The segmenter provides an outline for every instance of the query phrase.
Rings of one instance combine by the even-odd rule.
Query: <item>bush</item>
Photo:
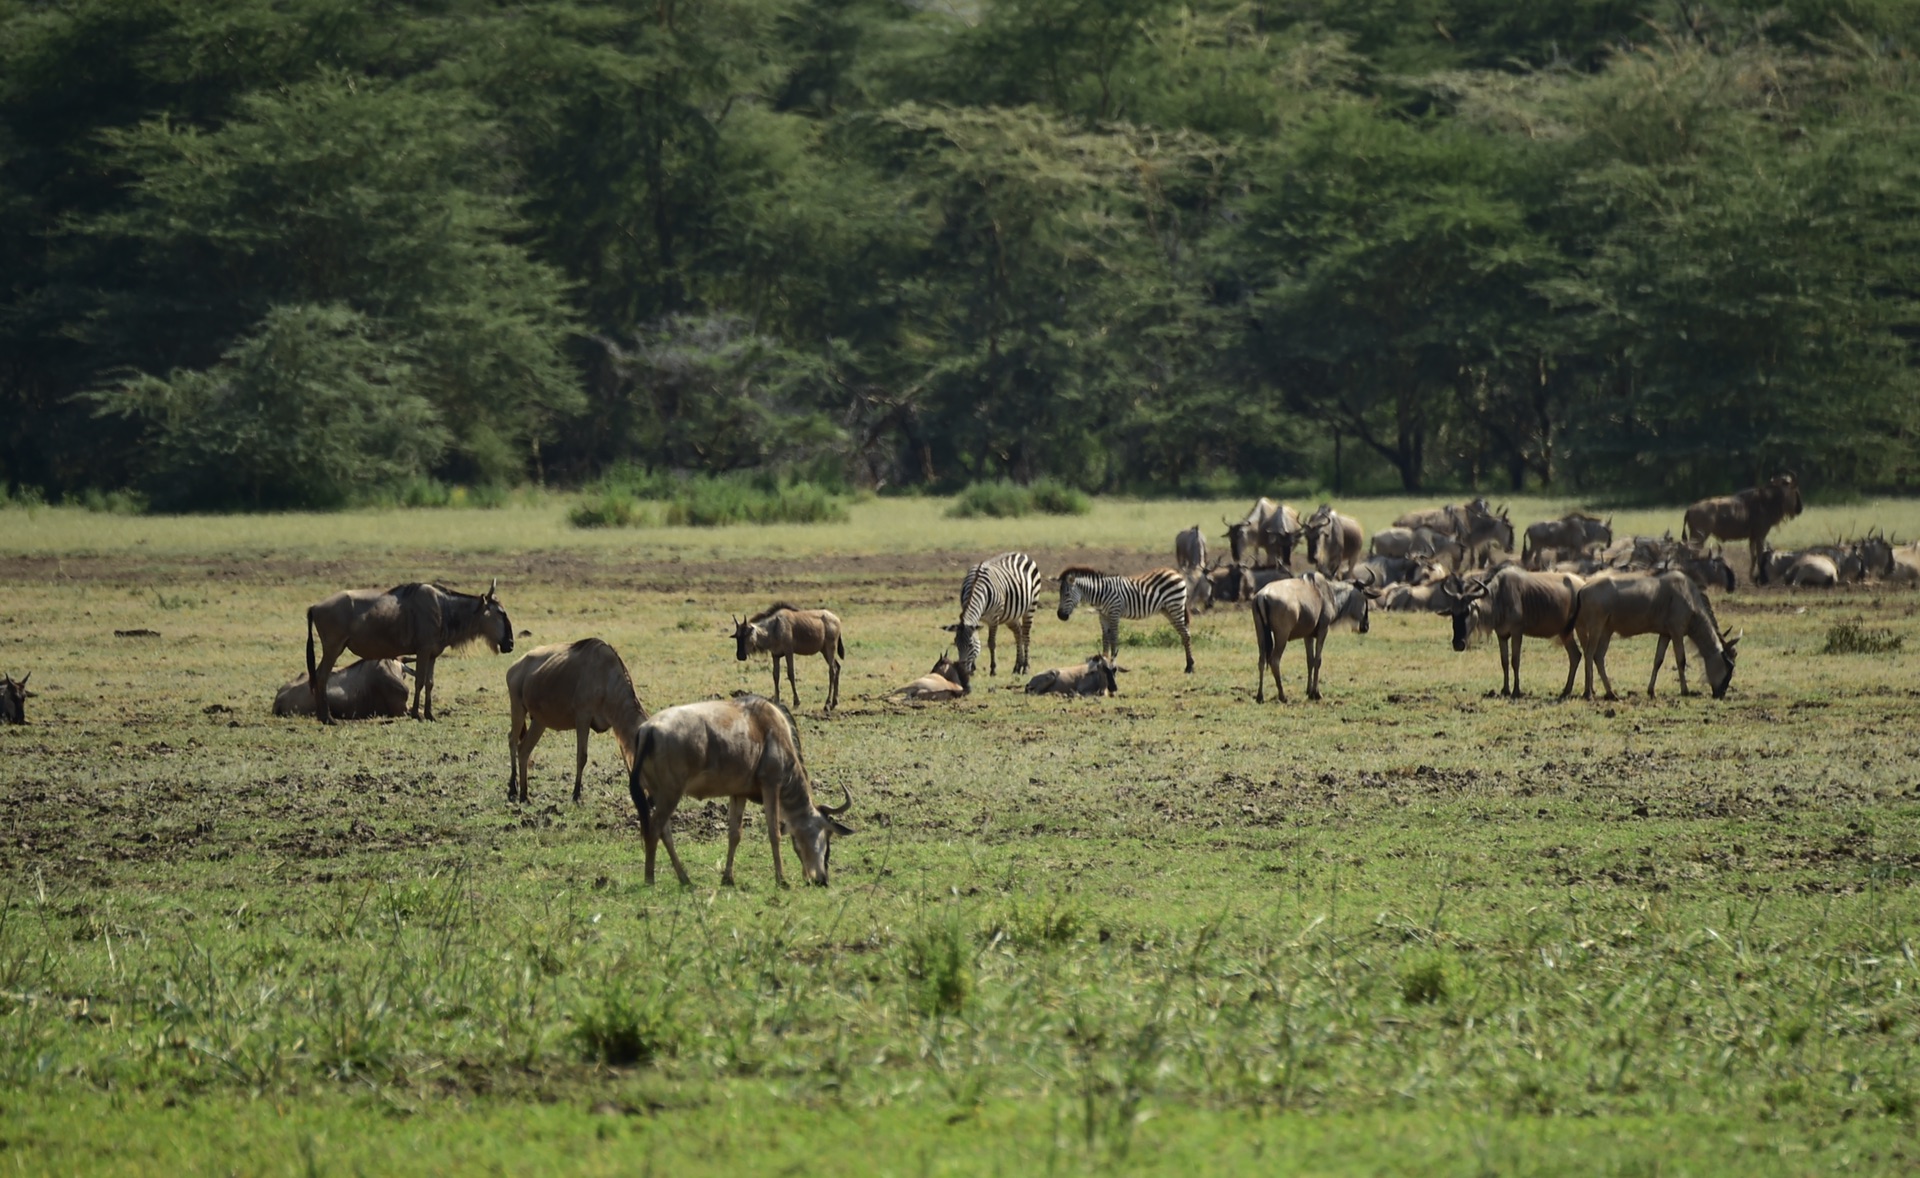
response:
[[[678,1027],[671,1000],[660,994],[647,995],[634,993],[632,978],[615,971],[603,981],[600,991],[585,1011],[576,1016],[574,1036],[588,1057],[614,1066],[635,1066],[674,1054],[678,1045]]]
[[[616,468],[589,489],[587,499],[569,512],[569,519],[576,527],[673,525],[682,526],[721,526],[745,523],[757,524],[842,522],[850,517],[845,498],[809,480],[784,481],[772,475],[699,476],[682,480],[629,468]]]
[[[945,513],[951,518],[1015,518],[1036,512],[1058,515],[1084,515],[1091,509],[1091,500],[1082,492],[1049,477],[1026,487],[1007,480],[972,483],[961,492]]]
[[[22,508],[30,511],[46,505],[46,494],[39,486],[22,485],[10,492],[4,483],[0,483],[0,509],[11,508]]]
[[[1902,648],[1904,638],[1884,628],[1867,629],[1858,621],[1847,621],[1834,624],[1829,629],[1823,654],[1879,654],[1896,652]]]
[[[105,514],[130,515],[141,515],[147,510],[148,504],[145,496],[129,490],[104,491],[94,488],[89,488],[73,498],[73,502],[90,512]]]

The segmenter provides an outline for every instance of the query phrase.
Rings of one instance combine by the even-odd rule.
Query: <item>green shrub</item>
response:
[[[620,467],[589,488],[588,498],[568,514],[573,526],[649,526],[659,523],[682,526],[721,526],[746,523],[760,524],[842,522],[850,517],[844,497],[809,480],[786,481],[769,474],[702,476],[681,480]]]
[[[38,486],[23,485],[10,492],[4,483],[0,483],[0,509],[11,508],[22,508],[30,511],[46,505],[45,492]]]
[[[146,512],[148,505],[146,497],[137,492],[126,490],[104,491],[89,487],[74,498],[74,502],[89,512],[122,515],[138,515]]]
[[[1823,654],[1879,654],[1896,652],[1902,648],[1904,638],[1884,628],[1867,629],[1858,620],[1835,623],[1829,629]]]
[[[946,515],[953,518],[1016,518],[1030,513],[1033,509],[1032,495],[1028,489],[1006,480],[970,483],[956,498],[954,502],[947,510]]]
[[[654,522],[654,513],[649,507],[624,490],[610,489],[601,492],[574,506],[568,513],[569,523],[578,528],[647,526]]]
[[[1058,515],[1083,515],[1091,511],[1091,498],[1077,489],[1048,477],[1036,482],[1030,488],[1034,510],[1045,514]]]

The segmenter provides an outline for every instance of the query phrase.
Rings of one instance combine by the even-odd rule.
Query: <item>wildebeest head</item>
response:
[[[482,632],[483,640],[499,653],[511,653],[514,647],[514,631],[511,621],[496,596],[497,579],[491,583],[488,591],[483,597],[483,615]]]
[[[754,649],[753,639],[757,636],[757,626],[751,621],[733,617],[734,629],[731,636],[736,643],[736,661],[746,661]]]
[[[1380,589],[1359,580],[1350,580],[1343,583],[1350,591],[1344,602],[1340,603],[1334,620],[1348,619],[1356,622],[1357,633],[1366,634],[1370,629],[1370,614],[1372,603],[1383,595]]]
[[[31,671],[16,682],[10,675],[0,675],[0,724],[25,724],[24,700],[36,695],[27,689],[27,682],[30,678]]]
[[[1721,643],[1721,655],[1725,664],[1724,674],[1716,682],[1710,681],[1712,699],[1722,699],[1727,694],[1734,671],[1740,634],[1729,637],[1725,630],[1720,630],[1719,635]]]
[[[854,834],[855,830],[840,821],[839,816],[847,812],[851,805],[850,793],[843,784],[843,801],[839,806],[815,805],[815,820],[790,826],[791,842],[801,861],[804,875],[809,883],[824,886],[828,885],[832,841],[834,837]]]
[[[1251,525],[1245,521],[1235,523],[1226,523],[1227,530],[1223,537],[1228,540],[1232,563],[1237,565],[1244,562]]]
[[[1488,594],[1488,585],[1481,581],[1465,581],[1460,584],[1446,613],[1451,617],[1453,625],[1453,649],[1459,653],[1468,649],[1473,627],[1473,612],[1475,604]]]

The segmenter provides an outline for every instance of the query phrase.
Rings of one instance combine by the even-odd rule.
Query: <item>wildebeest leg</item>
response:
[[[334,723],[326,694],[326,688],[333,666],[346,647],[344,642],[336,645],[329,641],[324,645],[321,658],[314,673],[310,677],[310,687],[315,693],[315,715],[321,723],[330,725]]]
[[[576,775],[573,796],[573,800],[576,805],[582,801],[582,785],[584,769],[588,759],[588,745],[591,728],[589,724],[582,724],[576,729],[577,739]]]
[[[834,651],[830,646],[822,651],[823,657],[826,661],[829,673],[829,689],[826,710],[831,711],[838,706],[838,686],[840,675],[840,664]]]
[[[684,886],[691,886],[691,881],[677,853],[670,826],[665,816],[658,818],[658,837],[665,847],[679,882]],[[651,866],[651,847],[649,847],[649,869]],[[649,872],[649,883],[652,876]]]
[[[1512,680],[1512,689],[1509,697],[1516,699],[1522,696],[1521,677],[1521,651],[1524,634],[1516,634],[1511,638]]]
[[[1687,685],[1686,672],[1685,641],[1683,637],[1672,642],[1677,674],[1679,678],[1681,696],[1685,697],[1692,694]]]
[[[519,790],[517,800],[510,785],[509,800],[524,803],[528,800],[528,780],[532,758],[535,747],[545,732],[545,727],[536,721],[529,724],[525,732],[518,740],[517,755],[517,766],[519,781]]]
[[[1570,637],[1563,641],[1568,657],[1568,673],[1565,686],[1560,696],[1561,700],[1569,697],[1575,681],[1575,676],[1581,660],[1581,649]]]
[[[1319,676],[1324,639],[1309,635],[1304,641],[1307,664],[1307,675],[1308,683],[1307,696],[1310,701],[1318,701],[1321,697],[1319,690]]]
[[[776,703],[780,702],[781,696],[780,673],[780,658],[779,654],[773,654],[771,663],[774,695],[774,699]]]
[[[798,709],[800,704],[795,676],[795,656],[791,652],[784,657],[787,670],[787,680],[791,691],[790,693],[794,701],[793,708]]]
[[[1649,683],[1647,694],[1650,700],[1655,697],[1655,684],[1669,645],[1669,638],[1663,634],[1658,636],[1655,657]],[[1680,654],[1676,649],[1676,659]]]
[[[728,850],[721,881],[723,885],[730,886],[734,884],[733,869],[737,847],[741,839],[742,822],[747,799],[741,795],[735,795],[729,798],[728,835]]]
[[[415,676],[415,688],[413,704],[408,714],[413,718],[430,721],[434,719],[432,712],[432,698],[434,665],[436,656],[423,653],[416,659]]]
[[[778,808],[777,786],[769,785],[762,788],[763,805],[773,861],[776,886],[783,888],[787,886],[784,879],[780,843],[781,824]]]
[[[1596,643],[1592,653],[1589,677],[1589,696],[1591,692],[1591,666],[1597,666],[1604,689],[1604,699],[1611,701],[1619,699],[1611,685],[1605,662],[1605,657],[1610,645],[1612,634],[1607,632]]]

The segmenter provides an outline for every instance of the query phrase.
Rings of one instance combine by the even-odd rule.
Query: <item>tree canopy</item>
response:
[[[1592,0],[1530,7],[1497,0],[1044,0],[929,6],[890,0],[718,0],[712,3],[268,0],[0,0],[0,480],[60,494],[133,486],[166,508],[329,506],[411,479],[583,481],[618,463],[665,471],[784,470],[884,487],[1052,477],[1092,490],[1164,490],[1303,482],[1349,490],[1479,485],[1654,496],[1729,490],[1790,466],[1814,489],[1912,489],[1916,480],[1920,153],[1920,7],[1901,0]]]

